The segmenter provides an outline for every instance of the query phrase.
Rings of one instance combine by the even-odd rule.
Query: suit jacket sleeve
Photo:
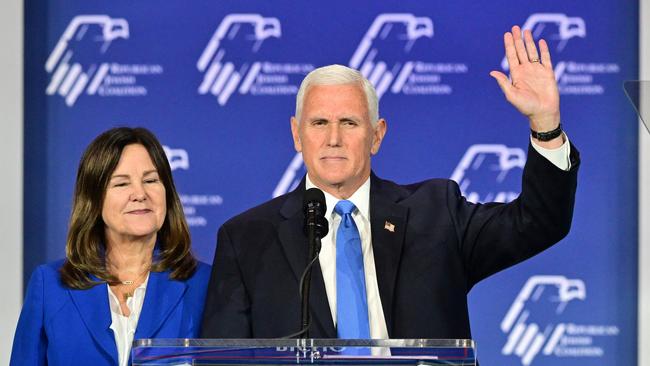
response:
[[[44,281],[42,268],[38,267],[30,279],[28,286],[24,304],[19,319],[14,339],[10,363],[10,365],[46,365],[46,356],[47,340],[44,329]]]
[[[201,338],[252,338],[252,333],[250,321],[250,301],[245,288],[243,278],[234,248],[225,224],[219,231],[216,251],[206,298],[201,329]]]
[[[572,168],[568,171],[563,171],[539,154],[533,147],[529,145],[528,157],[523,173],[521,195],[509,204],[490,203],[486,204],[475,204],[467,202],[461,194],[457,184],[452,181],[448,187],[448,205],[458,238],[459,248],[467,275],[467,287],[468,291],[476,282],[490,275],[526,259],[544,250],[560,240],[568,234],[572,220],[579,162],[578,150],[571,146],[571,158]]]

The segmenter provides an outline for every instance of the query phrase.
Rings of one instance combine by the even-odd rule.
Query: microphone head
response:
[[[303,208],[307,209],[308,206],[318,204],[322,209],[323,215],[326,209],[325,197],[323,191],[317,188],[311,188],[306,190],[303,197]]]
[[[306,190],[303,197],[303,208],[305,216],[305,233],[308,234],[310,230],[314,230],[314,233],[317,237],[322,238],[328,233],[329,227],[328,223],[324,216],[327,209],[324,193],[319,188],[311,188]]]

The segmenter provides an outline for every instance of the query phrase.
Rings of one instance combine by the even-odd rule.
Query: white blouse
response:
[[[112,322],[110,327],[113,331],[118,353],[119,366],[127,366],[130,355],[131,347],[144,300],[149,276],[148,275],[143,283],[134,290],[134,295],[126,300],[126,304],[130,311],[130,315],[127,317],[122,312],[118,298],[113,292],[108,284],[107,285]]]

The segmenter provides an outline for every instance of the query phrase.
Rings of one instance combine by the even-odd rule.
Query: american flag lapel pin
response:
[[[392,233],[396,232],[395,231],[395,225],[392,223],[388,221],[385,221],[384,229]]]

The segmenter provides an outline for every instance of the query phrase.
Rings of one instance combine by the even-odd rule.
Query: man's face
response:
[[[357,190],[370,175],[371,165],[371,156],[377,153],[386,130],[385,120],[379,120],[374,128],[369,119],[367,100],[360,86],[352,84],[342,85],[317,85],[309,88],[304,98],[301,119],[292,118],[291,125],[295,148],[298,152],[302,152],[309,176],[313,183],[320,188],[340,198],[347,198]]]

